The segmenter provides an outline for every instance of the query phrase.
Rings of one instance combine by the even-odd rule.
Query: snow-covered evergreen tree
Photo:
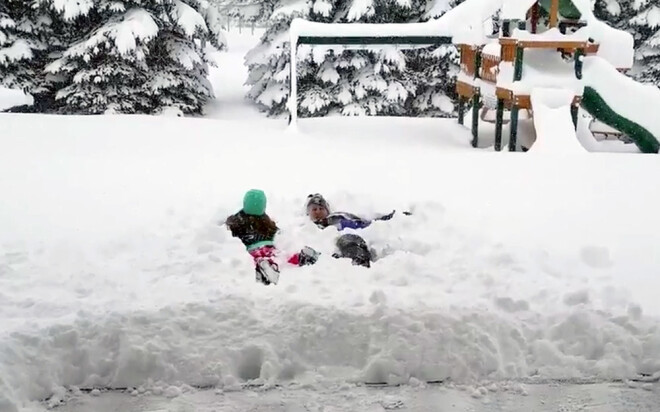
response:
[[[208,54],[208,46],[220,46],[219,21],[204,0],[99,0],[86,2],[77,0],[47,0],[63,19],[77,22],[85,27],[84,34],[65,50],[60,57],[45,68],[50,73],[64,75],[69,79],[68,85],[57,92],[57,99],[61,104],[61,111],[69,113],[99,113],[108,112],[131,113],[152,113],[167,107],[174,107],[185,113],[200,113],[204,105],[214,94],[207,79],[208,65],[213,63]]]
[[[437,50],[403,50],[390,46],[359,50],[345,50],[340,47],[300,46],[298,52],[299,111],[301,116],[321,116],[330,113],[340,113],[346,115],[409,115],[445,112],[452,112],[451,95],[452,81],[446,78],[451,75],[455,49],[444,47]],[[285,105],[289,91],[289,53],[288,30],[291,21],[295,16],[321,22],[404,23],[421,21],[429,7],[426,0],[316,0],[311,2],[296,0],[281,0],[272,15],[271,25],[262,38],[262,42],[247,55],[246,62],[250,70],[248,82],[252,87],[248,95],[268,110],[271,115],[279,115],[286,111]],[[451,8],[448,0],[437,0],[448,5],[442,12]],[[440,5],[433,10],[441,10]]]
[[[22,88],[32,94],[47,91],[52,103],[42,110],[70,113],[97,113],[110,112],[133,113],[153,113],[171,106],[185,113],[200,113],[204,105],[214,94],[207,77],[208,66],[214,63],[210,54],[224,45],[219,16],[206,0],[8,0],[0,6],[0,80],[5,86]]]
[[[32,2],[24,0],[3,0],[0,4],[0,85],[9,88],[20,89],[34,97],[34,106],[39,110],[46,110],[52,105],[54,97],[54,82],[58,79],[45,73],[43,69],[48,60],[48,54],[61,48],[61,44],[55,33],[58,24],[52,21],[47,9],[37,2]]]
[[[640,43],[636,51],[636,57],[639,61],[641,66],[641,72],[636,76],[640,81],[654,84],[660,87],[660,1],[656,0],[636,1],[640,7],[635,17],[631,20],[633,25],[635,25],[640,36]]]
[[[455,90],[456,76],[459,70],[459,53],[457,48],[453,43],[433,48],[420,50],[410,67],[419,74],[418,91],[413,101],[414,114],[419,115],[439,117],[449,117],[454,115],[456,106],[457,95]],[[439,18],[464,0],[436,0],[428,4],[428,10],[421,20],[426,21],[432,18]]]
[[[361,50],[338,50],[325,53],[323,61],[318,63],[312,57],[315,52],[312,48],[300,50],[308,63],[298,70],[304,81],[301,85],[300,111],[302,116],[309,115],[316,116],[336,112],[346,115],[402,115],[412,113],[411,103],[420,83],[420,76],[408,67],[409,61],[417,56],[418,51],[400,49],[393,45]],[[318,7],[319,11],[323,12],[322,17],[343,22],[374,23],[405,23],[418,22],[425,11],[426,4],[424,0],[354,0],[348,3],[338,4],[333,15]],[[322,20],[314,15],[314,8],[311,17]]]
[[[596,0],[594,8],[595,15],[616,28],[628,31],[633,35],[635,42],[635,58],[638,66],[634,72],[634,77],[639,81],[660,85],[660,0]]]
[[[247,54],[245,62],[249,69],[247,84],[252,86],[247,95],[254,100],[271,115],[279,115],[286,112],[286,103],[289,93],[289,75],[290,71],[289,60],[290,47],[288,31],[292,20],[297,17],[308,19],[312,4],[305,0],[279,0],[273,6],[273,11],[270,18],[270,25],[262,36],[260,43]]]

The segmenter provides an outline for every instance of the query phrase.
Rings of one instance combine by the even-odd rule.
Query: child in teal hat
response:
[[[267,285],[271,283],[277,284],[279,277],[279,265],[275,262],[278,252],[274,244],[274,238],[279,229],[276,224],[266,213],[267,199],[265,194],[262,190],[252,189],[245,193],[243,200],[243,208],[237,213],[227,218],[225,223],[234,237],[239,238],[246,247],[248,252],[255,260],[257,281]],[[288,259],[288,263],[300,266],[315,263],[319,254],[311,248],[305,247],[300,252],[295,254]]]

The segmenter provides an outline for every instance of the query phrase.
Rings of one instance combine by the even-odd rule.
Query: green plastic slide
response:
[[[582,107],[595,118],[627,135],[637,146],[643,153],[658,153],[660,149],[660,142],[646,129],[640,125],[620,115],[614,111],[594,88],[586,86],[584,90],[582,101]]]

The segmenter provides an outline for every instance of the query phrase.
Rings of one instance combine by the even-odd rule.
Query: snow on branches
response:
[[[8,0],[9,6],[0,6],[0,66],[7,66],[8,62],[31,61],[35,72],[53,81],[25,85],[26,92],[33,93],[37,88],[48,89],[54,101],[48,110],[66,113],[152,113],[173,107],[185,113],[201,113],[205,103],[214,95],[207,79],[208,66],[214,64],[210,53],[225,46],[218,14],[206,0]],[[49,27],[48,36],[43,35],[35,42],[35,30],[16,31],[16,19],[22,14],[26,14],[25,25]],[[12,87],[19,72],[27,67],[27,63],[20,63],[7,74],[0,74],[0,83]],[[43,50],[39,59],[32,58],[35,50]],[[32,2],[34,7],[17,7]],[[46,36],[57,41],[44,41]]]
[[[437,48],[405,50],[392,46],[382,47],[343,48],[342,46],[300,45],[297,51],[297,75],[299,116],[323,116],[331,113],[381,115],[425,115],[448,116],[454,113],[453,105],[446,103],[453,98],[453,81],[447,77],[455,73],[456,54],[435,52]],[[248,84],[252,86],[248,95],[272,116],[285,114],[289,91],[290,59],[288,31],[292,20],[297,17],[323,23],[409,23],[422,21],[431,9],[447,11],[461,0],[302,0],[280,0],[275,3],[269,27],[256,47],[248,53],[246,60],[249,70]]]

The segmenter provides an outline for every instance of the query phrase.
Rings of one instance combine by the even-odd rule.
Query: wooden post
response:
[[[482,55],[481,48],[477,48],[475,55],[474,70],[474,77],[475,79],[480,78],[480,71],[482,63]]]
[[[510,37],[511,35],[511,23],[512,21],[508,19],[504,19],[502,25],[502,36],[505,37]]]
[[[465,105],[465,97],[463,96],[459,96],[458,101],[458,122],[460,125],[464,125]]]
[[[478,123],[479,119],[480,99],[480,95],[478,91],[473,95],[472,102],[472,134],[473,138],[471,144],[475,149],[478,145]]]
[[[502,141],[503,116],[504,108],[504,100],[500,98],[497,99],[496,118],[495,141],[495,151],[501,151]]]
[[[554,28],[557,27],[558,22],[559,0],[551,0],[551,5],[549,15],[550,13],[549,19],[550,17],[549,26],[550,28]]]
[[[514,65],[514,81],[518,81],[521,80],[522,76],[523,63],[524,53],[524,48],[520,46],[516,46],[516,53]]]
[[[575,50],[574,54],[574,58],[575,72],[577,79],[582,79],[583,59],[583,57],[585,53],[584,49],[580,48]]]
[[[534,34],[538,33],[537,32],[538,23],[539,17],[539,6],[538,2],[535,2],[531,10],[531,32]]]
[[[519,112],[519,108],[515,100],[511,109],[510,129],[509,152],[516,152],[517,138],[517,132]]]

